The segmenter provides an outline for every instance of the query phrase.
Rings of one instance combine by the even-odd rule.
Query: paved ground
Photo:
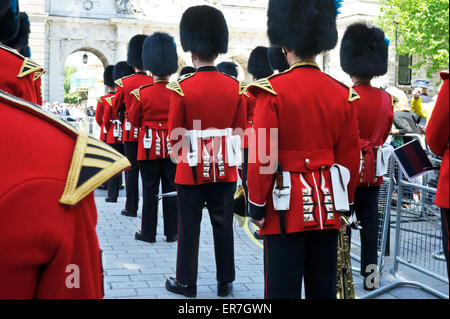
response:
[[[125,200],[123,190],[117,204],[105,203],[104,198],[107,192],[101,191],[96,191],[96,199],[98,210],[98,234],[101,248],[103,252],[103,262],[105,274],[105,298],[133,299],[174,299],[185,298],[168,292],[164,287],[166,278],[175,274],[177,243],[167,243],[162,233],[162,217],[159,213],[159,220],[157,242],[152,244],[136,241],[134,237],[135,232],[140,229],[140,212],[138,218],[128,218],[120,215],[120,211],[124,208]],[[264,298],[263,285],[263,253],[262,248],[249,238],[244,230],[235,221],[235,247],[236,279],[232,293],[227,299],[260,299]],[[197,299],[217,299],[216,288],[216,270],[213,246],[212,231],[206,210],[202,223],[202,229],[200,241]],[[422,299],[435,298],[434,296],[419,289],[408,287],[401,287],[379,297],[385,299]],[[399,273],[402,279],[419,281],[447,294],[449,286],[401,266]],[[362,278],[354,271],[355,291],[358,298],[365,294],[362,288]],[[381,282],[382,288],[396,279],[384,271]],[[384,268],[388,271],[391,267],[392,261],[388,259]],[[355,247],[352,252],[357,254],[359,250]],[[358,263],[354,262],[353,267],[359,267]]]

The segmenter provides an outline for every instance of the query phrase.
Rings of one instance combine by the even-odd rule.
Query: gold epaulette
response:
[[[360,99],[360,97],[358,93],[352,88],[349,88],[349,96],[348,101],[351,102],[355,101]]]
[[[142,88],[137,88],[139,89],[136,89],[130,92],[130,94],[131,94],[136,97],[137,100],[140,101],[141,101],[140,96],[140,89]]]
[[[239,95],[245,94],[244,95],[247,97],[249,97],[247,90],[247,85],[244,83],[240,81],[239,84]]]
[[[123,87],[123,80],[130,77],[134,76],[136,74],[131,74],[133,75],[129,75],[119,79],[115,81],[115,84],[121,87],[122,89]]]
[[[272,94],[273,95],[277,95],[277,94],[273,88],[269,80],[269,78],[262,78],[252,83],[246,87],[246,91],[247,90],[252,87],[257,87],[266,91]]]
[[[105,100],[111,107],[113,105],[112,100],[112,98],[115,96],[109,96],[111,97],[106,97]]]
[[[0,44],[0,48],[11,53],[15,55],[23,61],[22,65],[19,72],[17,76],[18,78],[22,78],[32,73],[34,73],[33,77],[33,81],[35,81],[41,77],[45,72],[44,68],[32,60],[26,57],[25,57],[15,50],[7,46]]]
[[[98,103],[102,103],[102,102],[101,98],[97,98]]]
[[[18,78],[22,78],[32,73],[34,73],[33,81],[35,81],[41,77],[45,72],[45,71],[40,65],[28,58],[25,58],[22,65],[18,75],[17,76]]]
[[[63,195],[59,201],[61,204],[73,206],[77,204],[92,192],[99,186],[127,168],[131,166],[127,158],[106,144],[88,136],[86,133],[80,133],[78,136],[73,156],[68,175]]]
[[[166,88],[175,92],[181,96],[184,97],[184,93],[179,83],[195,75],[197,73],[190,73],[182,76],[176,81],[174,81],[170,83],[166,86]]]

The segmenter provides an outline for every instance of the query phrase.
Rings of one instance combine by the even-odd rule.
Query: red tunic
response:
[[[106,142],[107,131],[106,131],[104,123],[105,103],[107,103],[104,98],[114,95],[114,93],[110,93],[107,95],[103,96],[98,99],[98,102],[95,116],[97,124],[100,126],[100,134],[99,139],[104,142]]]
[[[45,73],[44,69],[33,61],[20,55],[16,50],[0,44],[0,59],[2,66],[0,69],[0,89],[14,96],[19,97],[35,104],[42,105],[42,101],[41,82],[40,77]]]
[[[151,84],[154,82],[152,77],[149,76],[144,73],[139,73],[126,77],[116,81],[117,88],[114,100],[113,109],[116,113],[125,103],[125,118],[122,129],[123,135],[122,141],[127,142],[137,142],[138,140],[139,129],[132,125],[133,124],[129,125],[128,116],[130,109],[133,97],[131,94],[132,91],[146,85]]]
[[[213,67],[205,67],[199,69],[197,73],[188,75],[178,82],[171,83],[167,87],[177,93],[172,93],[169,117],[169,130],[172,148],[178,157],[178,162],[175,183],[183,185],[198,185],[217,182],[237,182],[237,170],[235,166],[231,166],[225,163],[223,172],[225,176],[220,176],[218,161],[218,154],[225,149],[224,139],[213,138],[208,140],[198,140],[199,146],[199,163],[194,169],[189,166],[187,158],[189,146],[180,134],[184,130],[195,130],[202,131],[210,129],[222,130],[227,129],[240,129],[241,135],[246,127],[246,110],[241,95],[242,91],[240,83],[235,79],[219,72]],[[212,161],[208,167],[204,162],[205,151]],[[208,169],[208,177],[204,177],[205,169]],[[196,181],[195,182],[193,170],[195,170]]]
[[[349,203],[352,203],[357,182],[360,163],[359,141],[357,125],[356,111],[351,102],[359,98],[355,92],[322,72],[315,63],[302,62],[295,65],[287,72],[257,81],[247,89],[257,97],[257,102],[254,125],[258,143],[250,146],[250,152],[248,174],[248,185],[251,217],[259,220],[265,217],[266,221],[262,230],[263,234],[281,234],[278,212],[274,211],[272,196],[275,180],[274,173],[277,169],[277,163],[281,164],[284,171],[291,173],[291,187],[290,210],[286,212],[286,232],[291,233],[327,229],[336,229],[340,227],[339,215],[334,209],[333,193],[330,175],[330,167],[336,163],[350,169],[351,179],[348,187]]]
[[[442,73],[441,77],[444,81],[444,83],[441,90],[435,107],[426,129],[426,136],[427,142],[432,152],[439,156],[443,157],[435,202],[436,205],[442,208],[450,209],[449,200],[449,73]]]
[[[368,83],[357,84],[353,87],[360,97],[360,99],[353,102],[355,106],[357,113],[359,131],[360,141],[366,141],[370,139],[377,123],[377,119],[379,118],[381,110],[385,108],[382,105],[382,94],[387,94],[387,93],[377,88],[373,87]],[[383,115],[387,119],[383,125],[383,130],[384,134],[376,141],[374,146],[382,146],[386,141],[392,129],[394,108],[394,99],[390,96],[391,107],[388,115]],[[371,183],[362,183],[361,177],[358,187],[369,187],[380,186],[383,182],[383,177],[375,178],[375,181]],[[376,162],[376,149],[375,151],[375,164]]]
[[[37,107],[0,91],[0,124],[3,132],[0,137],[3,152],[0,161],[0,173],[0,299],[9,298],[18,299],[39,298],[74,298],[78,299],[103,298],[101,253],[96,232],[97,214],[93,193],[94,189],[130,164],[124,165],[127,161],[105,144],[81,134],[69,125],[46,113]],[[101,163],[89,157],[103,153],[108,154],[98,157],[109,160]],[[94,169],[91,165],[99,167]]]
[[[171,91],[166,88],[168,81],[156,81],[155,83],[143,87],[137,90],[133,91],[134,101],[129,112],[129,120],[133,126],[140,128],[138,154],[138,160],[141,161],[149,160],[170,158],[171,154],[170,140],[168,134],[168,127],[167,123],[168,119],[171,93]],[[147,150],[144,146],[144,139],[147,135],[152,137],[151,147]]]
[[[115,98],[114,93],[109,93],[104,97],[105,103],[103,123],[107,132],[106,141],[107,144],[112,144],[123,143],[123,136],[122,132],[123,126],[117,117],[117,113],[113,111],[113,102]]]
[[[244,99],[247,111],[247,122],[246,129],[245,133],[246,133],[243,139],[243,146],[244,150],[249,148],[250,140],[255,137],[254,136],[253,124],[254,122],[254,116],[256,105],[256,97],[247,92],[247,95],[243,95],[243,99]]]

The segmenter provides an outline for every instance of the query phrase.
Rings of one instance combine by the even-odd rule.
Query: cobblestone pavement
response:
[[[168,292],[165,288],[165,281],[167,277],[175,275],[176,265],[177,243],[167,243],[162,232],[162,215],[160,210],[158,229],[157,242],[153,244],[136,241],[134,237],[135,232],[140,229],[140,211],[137,218],[130,218],[119,215],[125,204],[124,191],[122,191],[118,203],[113,204],[104,202],[105,191],[96,191],[96,200],[98,211],[98,236],[103,255],[105,298],[110,299],[179,299],[184,297]],[[264,295],[263,258],[263,249],[253,242],[235,220],[235,251],[236,279],[232,293],[227,299],[262,299]],[[219,299],[216,290],[216,269],[213,245],[213,236],[208,214],[205,209],[202,225],[200,240],[197,299]],[[379,297],[385,299],[411,299],[435,298],[431,295],[418,289],[409,287],[401,287]],[[407,279],[420,281],[440,291],[448,294],[448,285],[432,281],[424,275],[418,275],[408,270],[399,273]],[[364,295],[361,277],[354,271],[355,291],[358,298]],[[382,275],[381,285],[385,286],[395,279],[386,272]],[[354,261],[353,268],[360,267]],[[389,269],[388,263],[384,269]]]

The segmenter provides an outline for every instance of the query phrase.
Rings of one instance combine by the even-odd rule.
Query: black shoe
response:
[[[113,203],[117,203],[117,199],[114,199],[107,197],[105,199],[106,202]]]
[[[138,231],[135,234],[135,239],[141,241],[143,241],[149,243],[155,243],[156,241],[156,239],[154,238],[149,238],[143,235],[142,232]]]
[[[255,231],[253,235],[255,239],[259,240],[263,240],[263,237],[259,235],[259,232],[257,231]]]
[[[217,293],[219,297],[227,297],[231,292],[233,288],[233,283],[220,284],[219,282],[218,286],[218,290]]]
[[[169,243],[176,242],[178,239],[178,235],[174,235],[172,236],[168,236],[166,237],[166,241]]]
[[[121,185],[120,187],[120,191],[121,190],[125,189],[125,185]]]
[[[121,215],[128,217],[137,217],[137,212],[132,212],[125,209],[123,211],[122,209]]]
[[[187,297],[195,298],[197,294],[196,287],[197,286],[194,286],[184,285],[180,283],[174,278],[171,277],[166,280],[166,289],[171,292],[177,294],[183,295]]]

